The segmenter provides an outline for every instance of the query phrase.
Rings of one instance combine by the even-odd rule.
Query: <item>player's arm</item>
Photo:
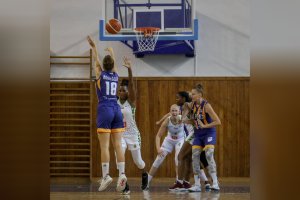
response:
[[[205,108],[205,110],[209,115],[212,119],[212,122],[208,124],[204,124],[200,121],[199,120],[201,128],[209,128],[214,127],[222,124],[221,123],[221,122],[218,116],[213,109],[211,105],[207,103],[204,108]]]
[[[131,104],[135,107],[136,105],[136,90],[133,79],[132,68],[131,62],[128,57],[123,57],[123,66],[127,68],[128,70],[129,81],[128,85],[129,97],[128,97]]]
[[[169,121],[168,117],[167,119],[165,119],[160,128],[156,136],[156,148],[159,156],[162,156],[162,152],[163,153],[161,149],[160,142],[162,136],[166,131],[167,133],[167,125]]]
[[[187,123],[187,124],[191,123],[191,121],[188,117],[188,113],[189,114],[191,110],[192,104],[191,102],[186,102],[182,107],[182,121],[183,123]]]
[[[95,64],[94,68],[96,76],[97,79],[101,74],[101,73],[103,70],[100,63],[98,52],[97,48],[93,39],[89,36],[87,36],[87,39],[92,49],[93,59],[95,60]]]
[[[114,66],[112,70],[112,72],[118,73],[117,72],[116,64],[115,55],[112,47],[109,47],[104,50],[107,51],[114,61]]]
[[[160,125],[167,117],[171,116],[171,113],[168,113],[164,115],[160,120],[156,122],[156,125]]]

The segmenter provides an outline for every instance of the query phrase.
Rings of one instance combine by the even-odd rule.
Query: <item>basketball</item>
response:
[[[115,19],[110,19],[109,22],[106,23],[106,31],[111,34],[116,34],[121,31],[122,26],[119,20]]]

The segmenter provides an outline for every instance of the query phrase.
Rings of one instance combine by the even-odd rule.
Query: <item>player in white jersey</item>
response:
[[[162,163],[167,155],[172,152],[175,147],[175,154],[179,155],[178,154],[184,142],[185,136],[184,128],[184,124],[181,122],[180,107],[175,104],[173,105],[172,105],[170,110],[171,114],[171,116],[165,119],[160,128],[156,136],[156,147],[158,155],[157,156],[149,172],[148,179],[148,185],[146,189],[148,189],[151,181],[153,177],[156,173],[159,167]],[[165,132],[169,132],[168,133],[163,142],[161,146],[160,145],[160,141],[162,136]],[[178,161],[177,159],[176,166],[177,167],[178,165]]]
[[[122,146],[124,154],[127,148],[131,151],[132,158],[136,166],[141,170],[142,174],[142,184],[141,189],[145,188],[147,185],[147,181],[148,175],[145,170],[145,163],[141,156],[141,142],[140,133],[136,124],[135,118],[136,104],[136,90],[134,85],[130,60],[128,58],[124,58],[124,66],[128,68],[129,80],[123,79],[119,88],[119,95],[118,104],[120,105],[124,123],[125,131],[122,138]],[[128,184],[123,193],[129,193],[129,189]]]

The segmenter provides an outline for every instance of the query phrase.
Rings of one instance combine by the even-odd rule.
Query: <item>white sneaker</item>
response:
[[[213,184],[210,188],[210,189],[215,191],[219,191],[220,189],[218,182],[214,183]]]
[[[125,174],[121,174],[118,179],[117,184],[116,190],[119,192],[121,192],[125,189],[127,180],[127,176],[126,178]]]
[[[105,190],[113,180],[109,175],[106,175],[100,182],[100,187],[99,185],[98,191],[100,191],[100,192]]]
[[[187,190],[190,192],[201,192],[201,186],[197,185],[193,185],[192,187]]]

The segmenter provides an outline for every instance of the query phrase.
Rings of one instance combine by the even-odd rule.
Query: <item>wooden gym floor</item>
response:
[[[129,178],[128,181],[131,193],[128,195],[121,195],[115,191],[116,179],[115,177],[113,182],[105,192],[97,192],[98,184],[96,179],[91,182],[87,179],[77,178],[52,178],[50,188],[50,200],[66,199],[75,200],[79,199],[94,200],[100,200],[110,199],[117,200],[126,199],[137,200],[141,199],[148,200],[161,200],[174,199],[178,200],[182,199],[187,200],[250,200],[250,178],[220,178],[220,183],[221,191],[219,192],[202,191],[201,193],[177,192],[169,192],[168,188],[174,181],[174,179],[168,178],[154,178],[149,191],[141,191],[140,186],[140,178]]]

